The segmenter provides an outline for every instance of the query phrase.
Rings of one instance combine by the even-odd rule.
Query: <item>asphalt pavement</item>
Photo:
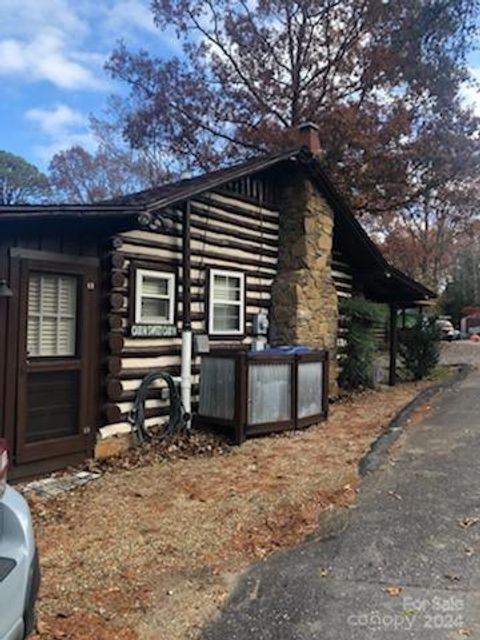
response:
[[[358,502],[354,508],[334,514],[335,532],[325,540],[325,527],[303,544],[254,565],[244,573],[222,612],[203,631],[203,640],[365,640],[413,638],[427,640],[474,638],[480,640],[480,372],[475,372],[433,401],[433,411],[419,424],[411,425],[391,458],[363,481]]]

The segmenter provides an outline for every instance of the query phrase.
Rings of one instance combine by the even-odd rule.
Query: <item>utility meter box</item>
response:
[[[253,318],[253,335],[268,335],[269,323],[268,314],[265,312],[261,312],[254,315]]]
[[[205,354],[210,352],[210,346],[209,339],[208,335],[204,334],[194,334],[194,350],[195,354]]]

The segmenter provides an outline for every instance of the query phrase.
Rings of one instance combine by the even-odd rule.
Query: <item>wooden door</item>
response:
[[[95,432],[96,408],[96,381],[98,341],[97,272],[95,268],[77,264],[22,260],[20,268],[19,377],[17,391],[17,410],[16,459],[19,464],[73,454],[89,453]]]

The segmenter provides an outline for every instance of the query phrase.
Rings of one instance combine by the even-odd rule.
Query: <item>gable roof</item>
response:
[[[107,200],[102,203],[106,205],[119,204],[131,206],[139,206],[148,211],[164,208],[174,203],[182,201],[218,187],[224,184],[246,176],[265,170],[289,159],[296,159],[303,148],[296,147],[291,149],[254,158],[227,167],[202,174],[191,178],[183,179],[150,189],[113,199]]]
[[[113,217],[126,216],[159,210],[175,203],[179,203],[185,200],[239,178],[265,170],[289,159],[295,159],[302,149],[297,147],[292,149],[265,155],[247,160],[224,168],[209,172],[191,178],[181,179],[161,186],[90,204],[54,204],[24,205],[0,205],[0,222],[9,220],[32,219],[39,219],[47,217],[100,217],[109,216]]]
[[[389,301],[406,304],[423,299],[435,298],[436,294],[389,263],[357,219],[349,206],[338,192],[317,158],[313,156],[307,147],[297,147],[279,152],[264,155],[227,167],[187,179],[183,179],[143,191],[91,204],[71,204],[0,206],[0,222],[60,218],[135,218],[146,212],[158,212],[173,204],[177,204],[227,183],[265,170],[291,160],[299,163],[317,185],[334,212],[336,235],[342,239],[342,251],[353,266],[361,272],[365,293],[373,299],[384,302]]]

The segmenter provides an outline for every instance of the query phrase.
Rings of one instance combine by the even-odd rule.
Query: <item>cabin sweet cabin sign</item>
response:
[[[147,338],[148,337],[171,337],[177,335],[177,327],[174,325],[136,324],[131,325],[131,337]]]

